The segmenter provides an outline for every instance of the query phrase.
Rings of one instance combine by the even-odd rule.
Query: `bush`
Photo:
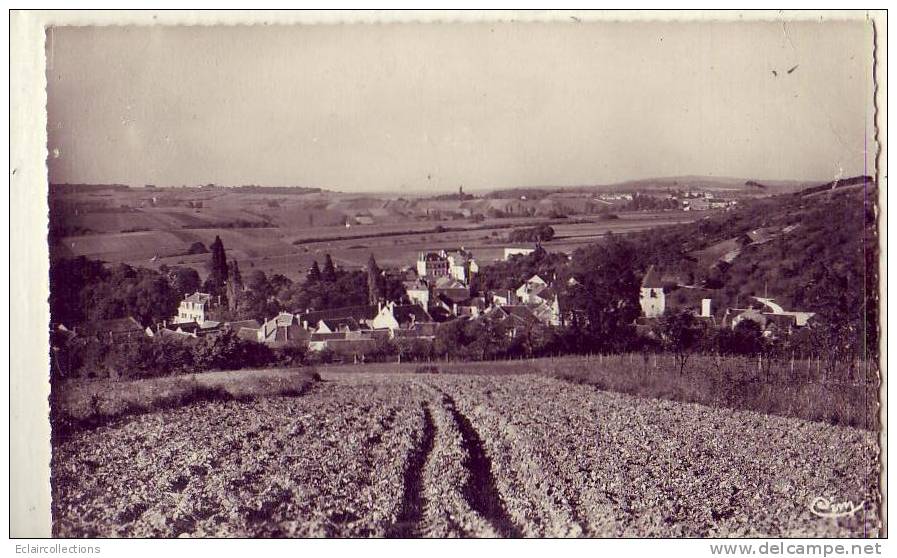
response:
[[[238,338],[233,332],[227,331],[220,334],[207,336],[199,339],[194,348],[194,357],[197,368],[204,370],[220,369],[219,370],[235,369],[265,365],[272,361],[272,352],[270,348],[262,344]]]
[[[201,242],[195,242],[188,248],[187,254],[204,254],[209,252],[206,246]]]
[[[523,229],[516,229],[510,232],[508,240],[511,242],[534,242],[551,241],[555,235],[554,229],[550,225],[543,224],[535,227]]]
[[[265,345],[239,338],[230,331],[197,339],[189,338],[160,338],[138,337],[116,342],[100,341],[93,338],[74,338],[63,344],[56,345],[52,353],[54,378],[97,378],[130,379],[159,377],[212,370],[231,370],[255,367],[278,366],[293,367],[303,364],[306,350],[302,347],[288,347],[272,349]]]
[[[269,365],[284,367],[292,367],[301,365],[305,362],[307,353],[305,347],[297,346],[275,348],[271,350],[272,356]]]
[[[420,374],[439,374],[439,367],[435,365],[421,365],[416,367],[415,373]]]

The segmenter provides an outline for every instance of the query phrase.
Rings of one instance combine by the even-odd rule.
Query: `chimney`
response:
[[[711,299],[707,298],[703,298],[701,304],[701,317],[709,318],[711,315]]]

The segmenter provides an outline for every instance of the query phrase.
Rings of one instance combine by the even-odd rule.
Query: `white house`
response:
[[[472,254],[462,248],[458,250],[448,251],[442,250],[437,253],[419,253],[417,264],[417,272],[419,277],[423,279],[430,279],[442,277],[450,277],[467,284],[480,269]]]
[[[666,304],[663,286],[660,281],[660,277],[655,272],[653,266],[650,266],[642,281],[640,293],[640,303],[643,314],[646,318],[657,318],[664,314]]]
[[[377,313],[370,324],[374,330],[385,329],[389,330],[393,334],[396,330],[413,328],[415,324],[432,322],[432,318],[425,309],[416,304],[404,305],[397,305],[393,302],[388,302],[385,304],[378,304],[378,308]]]
[[[430,293],[428,285],[422,281],[418,280],[413,281],[406,281],[404,284],[406,295],[411,302],[418,304],[424,308],[428,308],[430,300]]]
[[[177,316],[173,319],[174,323],[182,323],[195,322],[201,324],[207,320],[207,314],[210,308],[213,295],[209,294],[196,292],[184,298],[180,304]]]
[[[547,282],[537,275],[534,275],[516,290],[516,297],[524,304],[529,304],[535,302],[534,298],[534,294],[548,286]]]

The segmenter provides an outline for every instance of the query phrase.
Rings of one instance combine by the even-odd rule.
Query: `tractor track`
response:
[[[426,403],[422,403],[423,421],[423,429],[418,443],[411,453],[404,474],[404,489],[400,513],[395,523],[387,530],[386,538],[409,538],[423,535],[422,522],[425,503],[423,484],[423,476],[425,465],[434,446],[436,430],[430,409]]]
[[[510,518],[501,499],[492,470],[492,463],[485,450],[480,436],[467,417],[457,409],[454,400],[448,394],[443,394],[442,402],[454,420],[462,436],[462,446],[467,456],[463,465],[469,473],[467,481],[462,489],[463,496],[472,509],[488,521],[501,538],[523,538],[523,533]]]

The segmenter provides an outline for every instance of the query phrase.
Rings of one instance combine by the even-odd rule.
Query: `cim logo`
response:
[[[828,518],[838,518],[852,515],[864,508],[865,500],[855,505],[852,501],[836,502],[829,498],[823,497],[817,497],[812,502],[810,506],[810,512],[819,517]]]

